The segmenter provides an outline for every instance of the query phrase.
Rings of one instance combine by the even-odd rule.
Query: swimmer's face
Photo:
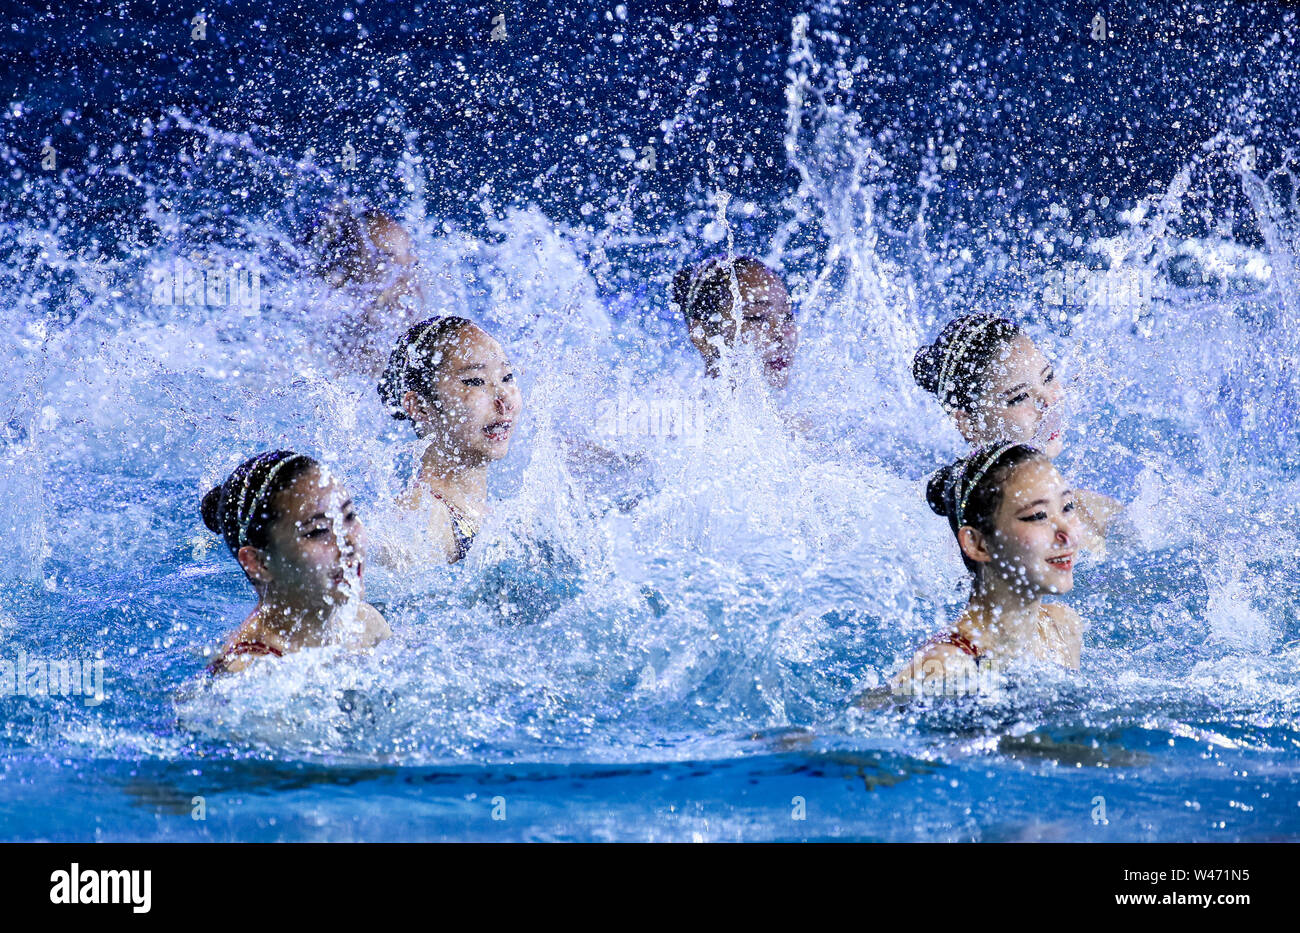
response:
[[[522,398],[513,368],[499,343],[478,327],[463,327],[444,346],[442,359],[437,363],[436,402],[424,400],[416,408],[417,427],[423,436],[431,435],[446,454],[463,464],[474,465],[496,461],[506,456],[522,405]]]
[[[365,533],[348,494],[328,473],[312,468],[301,475],[276,497],[277,518],[268,529],[268,546],[261,551],[267,586],[277,599],[307,609],[319,609],[344,603],[350,598],[364,599]]]
[[[369,224],[369,234],[373,250],[370,257],[370,270],[365,279],[384,287],[378,299],[381,304],[392,304],[409,295],[423,301],[423,293],[417,277],[415,253],[410,235],[398,224],[382,217]]]
[[[385,219],[380,219],[369,223],[369,236],[374,249],[375,272],[379,275],[400,274],[408,271],[415,265],[416,259],[411,238],[400,225]]]
[[[1005,441],[1031,444],[1053,458],[1059,455],[1063,446],[1062,404],[1064,395],[1052,365],[1028,336],[1019,335],[998,352],[982,374],[982,389],[971,410],[956,412],[955,420],[964,437],[974,445]]]
[[[338,279],[334,284],[349,282],[381,288],[383,300],[395,300],[409,294],[423,297],[416,275],[417,261],[412,240],[404,228],[386,215],[374,214],[345,228],[344,243],[337,271]]]
[[[734,347],[737,342],[754,352],[762,366],[764,375],[772,388],[783,389],[788,385],[790,368],[793,363],[798,341],[798,330],[792,312],[788,293],[780,277],[766,268],[745,264],[736,276],[741,302],[740,315],[732,315],[729,300],[724,308],[709,319],[695,319],[690,324],[691,339],[707,363],[715,361],[720,353],[714,343],[719,337],[727,347]]]
[[[981,562],[1020,594],[1030,598],[1056,593],[1067,593],[1073,588],[1073,561],[1080,532],[1072,490],[1047,458],[1035,458],[1016,467],[1004,483],[1002,499],[991,535],[981,536],[983,547],[979,554],[967,552],[972,558]]]

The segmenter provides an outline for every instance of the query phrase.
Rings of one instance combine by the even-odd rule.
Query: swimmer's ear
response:
[[[406,414],[413,422],[418,420],[418,416],[426,412],[430,406],[428,401],[413,390],[407,390],[402,397],[402,407]],[[433,403],[435,407],[438,401],[434,399]]]
[[[965,525],[958,530],[957,539],[962,551],[970,560],[981,563],[991,561],[992,557],[987,547],[985,536],[973,526]]]
[[[270,583],[271,577],[263,551],[250,545],[243,545],[236,554],[236,558],[245,572],[250,581],[256,586],[264,586]]]

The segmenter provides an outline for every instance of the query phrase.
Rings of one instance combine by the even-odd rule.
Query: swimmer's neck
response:
[[[971,597],[959,623],[959,628],[967,629],[978,636],[975,640],[983,649],[993,648],[1010,653],[1019,653],[1029,647],[1038,636],[1038,625],[1042,604],[1041,596],[1029,596],[1014,589],[1004,581],[996,579],[983,583],[980,575],[973,584]]]
[[[318,647],[328,643],[333,617],[338,610],[339,606],[325,606],[314,609],[295,605],[272,593],[266,593],[261,596],[246,626],[256,634],[257,640],[269,643],[267,637],[281,646],[295,649]]]
[[[725,373],[719,358],[704,359],[706,377],[734,393],[740,388],[740,378],[735,370],[738,363],[732,363],[726,367]],[[760,362],[758,366],[762,379],[762,383],[770,392],[779,393],[783,391],[785,387],[773,383],[764,370]]]
[[[470,503],[482,508],[486,506],[488,495],[488,463],[469,465],[451,459],[431,444],[423,455],[417,479],[418,484],[459,504]]]

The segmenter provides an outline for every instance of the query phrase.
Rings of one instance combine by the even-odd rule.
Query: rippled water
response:
[[[145,6],[123,20],[30,15],[12,35],[0,284],[8,329],[0,403],[7,560],[0,564],[0,658],[103,660],[104,697],[0,696],[0,836],[9,839],[652,839],[1111,840],[1294,839],[1300,829],[1300,586],[1297,340],[1300,213],[1295,202],[1294,17],[1283,8],[1138,7],[1090,41],[1091,8],[983,13],[973,6],[687,11],[634,6],[508,15],[511,54],[447,24],[479,20],[360,6],[338,23],[234,8],[215,18],[204,56],[174,37],[171,15]],[[496,511],[464,564],[367,574],[396,636],[367,657],[313,649],[209,685],[200,676],[206,653],[248,613],[250,589],[198,516],[198,496],[254,450],[291,446],[330,461],[358,498],[373,537],[401,534],[387,506],[409,475],[410,431],[384,415],[369,377],[338,371],[320,343],[346,305],[302,272],[301,236],[318,205],[343,189],[392,209],[413,232],[430,313],[465,313],[485,323],[521,367],[526,418],[493,482]],[[907,375],[911,353],[947,317],[974,302],[1018,316],[1055,355],[1072,391],[1065,471],[1132,504],[1104,554],[1081,565],[1071,601],[1089,623],[1082,670],[1014,669],[998,697],[862,714],[845,707],[963,604],[965,577],[945,525],[924,507],[921,480],[961,442]],[[709,389],[665,292],[677,265],[729,245],[782,266],[796,302],[802,340],[790,390],[770,399],[744,371],[737,398]],[[181,260],[260,270],[259,309],[155,304],[149,273]],[[701,431],[673,439],[612,431],[619,399],[690,400]],[[356,173],[302,166],[302,148],[350,142],[363,153]],[[623,455],[623,464],[580,469],[566,451],[586,441]],[[657,170],[637,172],[626,152],[654,139]],[[54,172],[39,167],[46,135],[60,155]],[[131,51],[153,34],[164,58]]]

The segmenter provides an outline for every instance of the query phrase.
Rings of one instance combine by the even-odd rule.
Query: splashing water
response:
[[[332,87],[355,108],[349,135],[293,135],[281,102],[249,80],[208,108],[137,106],[134,142],[111,147],[83,109],[84,161],[44,174],[21,146],[42,100],[11,107],[1,283],[11,338],[1,347],[0,456],[9,559],[0,564],[0,658],[103,660],[104,702],[30,691],[3,696],[3,838],[1137,839],[1294,838],[1300,829],[1300,586],[1297,344],[1300,224],[1295,188],[1292,17],[1279,9],[1208,25],[1221,116],[1186,115],[1137,181],[1138,151],[1097,170],[1108,134],[1141,125],[1177,88],[1143,64],[1173,51],[1151,12],[1106,51],[1087,44],[1088,14],[1035,13],[1033,34],[1066,36],[1064,78],[1046,37],[1012,57],[1001,20],[952,3],[929,15],[828,6],[785,10],[744,45],[736,14],[604,21],[578,53],[525,23],[510,29],[544,59],[531,80],[487,46],[440,62],[370,52],[272,77],[298,92],[304,121],[316,121]],[[413,534],[393,505],[421,451],[408,425],[388,418],[369,374],[329,349],[357,299],[308,275],[311,219],[339,194],[391,204],[415,242],[425,314],[466,314],[500,339],[520,374],[526,409],[509,456],[492,475],[493,512],[464,563],[373,565],[366,586],[396,633],[370,655],[315,648],[209,683],[199,676],[209,651],[248,611],[243,574],[198,518],[199,496],[251,452],[287,446],[321,457],[354,492],[373,540],[398,544]],[[976,304],[1022,319],[1070,379],[1065,472],[1131,503],[1107,551],[1082,565],[1071,601],[1089,623],[1082,672],[1017,668],[996,697],[849,713],[848,700],[883,679],[964,603],[966,579],[947,526],[924,507],[924,476],[963,449],[956,431],[910,377],[911,354],[951,315]],[[797,308],[801,342],[790,389],[773,395],[743,355],[709,381],[666,297],[671,272],[696,257],[749,251],[783,271]],[[180,269],[218,269],[244,289],[221,300],[158,300],[158,282]],[[292,22],[239,41],[302,56]],[[345,140],[374,159],[354,177],[324,155]],[[458,115],[433,114],[406,85],[417,75]],[[620,94],[640,76],[653,117],[633,117]],[[1269,55],[1271,88],[1240,85],[1260,55]],[[646,126],[654,130],[656,171],[635,164]],[[1128,81],[1140,94],[1105,105],[1104,81]],[[584,98],[586,125],[543,97]],[[526,127],[510,160],[502,113]],[[508,821],[487,816],[495,796],[511,802]],[[808,801],[807,821],[791,821],[792,798]]]

